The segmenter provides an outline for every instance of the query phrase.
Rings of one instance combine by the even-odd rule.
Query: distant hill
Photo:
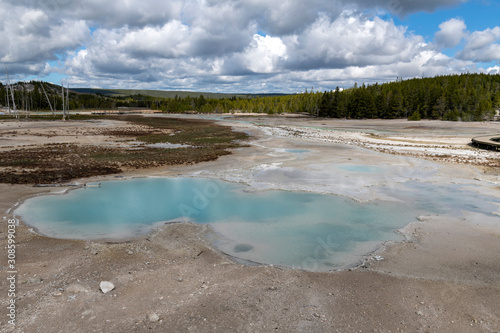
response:
[[[192,111],[194,107],[201,110],[202,106],[206,104],[204,112],[211,112],[222,105],[227,107],[229,102],[240,100],[248,101],[266,97],[273,98],[289,96],[285,94],[237,94],[184,91],[139,90],[131,89],[107,89],[85,88],[70,88],[69,92],[65,92],[65,104],[70,110],[83,109],[112,109],[129,107],[134,108],[140,108],[159,109],[170,112],[175,109],[177,112]],[[11,85],[15,103],[17,109],[28,110],[59,110],[63,109],[62,87],[51,83],[33,80],[28,82],[20,81]],[[0,108],[4,104],[12,104],[11,93],[7,91],[7,86],[0,83]]]
[[[245,94],[213,93],[205,92],[183,91],[173,91],[151,90],[118,89],[109,89],[87,88],[71,88],[72,91],[89,94],[98,94],[110,97],[119,97],[139,95],[162,98],[175,98],[175,96],[182,98],[188,97],[197,98],[202,95],[206,98],[213,99],[217,99],[237,97],[243,98],[285,96],[289,94]]]
[[[118,89],[72,88],[65,95],[64,101],[69,110],[135,108],[142,108],[171,113],[195,112],[202,113],[250,112],[271,114],[292,113],[307,114],[324,117],[355,119],[372,119],[376,118],[393,119],[397,118],[413,120],[428,119],[437,119],[453,121],[482,121],[486,119],[497,119],[496,110],[500,108],[500,74],[465,73],[456,75],[442,76],[431,78],[416,78],[380,84],[354,86],[348,89],[322,92],[307,91],[299,94],[228,94],[203,92]],[[0,83],[0,104],[13,105],[12,94],[14,94],[16,108],[20,110],[59,110],[63,109],[62,86],[37,81],[13,83],[9,94],[6,86]]]

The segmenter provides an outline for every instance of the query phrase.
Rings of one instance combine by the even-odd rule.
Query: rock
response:
[[[158,315],[159,314],[154,313],[150,313],[149,315],[148,313],[148,318],[150,322],[158,322],[160,319]]]
[[[129,250],[127,250],[127,254],[129,255],[133,255],[135,253],[133,251]]]
[[[79,284],[71,284],[66,288],[66,292],[70,293],[74,293],[75,294],[83,292],[87,292],[86,288],[83,286]]]
[[[108,281],[102,281],[100,284],[100,288],[103,293],[105,294],[111,291],[115,288],[114,284]]]

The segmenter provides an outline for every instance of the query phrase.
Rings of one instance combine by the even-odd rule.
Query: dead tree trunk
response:
[[[13,112],[15,117],[18,118],[18,114],[15,102],[15,98],[13,89],[11,84],[10,83],[10,79],[8,79],[8,85],[10,89],[11,93],[12,100],[13,106]]]
[[[67,119],[71,118],[69,116],[69,82],[66,90],[66,100],[67,108],[66,106],[67,114]]]
[[[5,65],[5,71],[7,78],[6,96],[8,107],[8,111],[9,117],[11,114],[10,102],[9,97],[9,78],[7,68]]]
[[[10,89],[12,99],[13,107],[13,112],[16,118],[18,118],[18,116],[16,108],[15,99],[13,89],[11,85],[10,80],[7,69],[5,67],[7,79],[7,83],[8,87],[7,94],[8,96],[8,90]],[[9,116],[10,114],[10,106],[9,108]]]
[[[61,80],[62,96],[62,103],[63,111],[62,109],[63,113],[62,120],[66,120],[65,104],[65,100],[64,95],[65,94],[64,90],[64,86],[62,81]]]
[[[49,104],[49,106],[53,115],[55,116],[55,113],[49,98],[44,88],[43,82],[42,84],[41,82],[41,86],[47,100]]]
[[[11,114],[10,102],[9,97],[9,87],[7,84],[6,91],[6,98],[8,106],[8,113],[10,117]]]

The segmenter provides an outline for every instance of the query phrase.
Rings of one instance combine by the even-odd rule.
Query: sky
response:
[[[357,84],[394,81],[399,78],[429,77],[467,72],[500,73],[500,0],[238,0],[131,0],[113,1],[91,0],[0,0],[0,81],[6,83],[6,70],[12,80],[41,80],[78,87],[177,90],[236,93],[293,93],[313,89],[317,91],[332,90],[336,87],[347,88]]]

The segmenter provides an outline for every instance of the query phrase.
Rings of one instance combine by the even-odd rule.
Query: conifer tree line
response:
[[[97,94],[70,92],[69,99],[69,110],[90,109],[109,109],[123,107],[140,107],[170,113],[181,113],[192,111],[203,113],[218,113],[241,112],[274,114],[289,113],[306,113],[314,116],[353,119],[391,119],[400,118],[412,120],[429,119],[479,121],[494,114],[495,110],[500,108],[500,75],[476,74],[460,74],[462,75],[439,76],[432,78],[411,79],[381,84],[355,86],[344,90],[337,88],[331,91],[317,92],[312,89],[299,94],[274,96],[249,95],[245,97],[206,98],[202,95],[195,97],[183,97],[165,98],[142,95],[135,95],[120,97],[113,97]],[[60,87],[47,83],[32,81],[28,83],[20,82],[13,86],[16,104],[21,109],[35,111],[49,110],[49,105],[42,89],[42,83],[55,109],[62,109],[62,98],[60,92]],[[0,104],[7,105],[7,98],[6,86],[0,84]]]
[[[413,79],[382,84],[377,84],[352,88],[341,92],[337,90],[323,93],[319,108],[319,116],[339,118],[383,118],[387,119],[406,118],[410,120],[429,119],[476,121],[483,120],[485,116],[494,114],[495,109],[500,107],[500,75],[472,74],[462,74],[464,75],[441,76],[433,78]]]

